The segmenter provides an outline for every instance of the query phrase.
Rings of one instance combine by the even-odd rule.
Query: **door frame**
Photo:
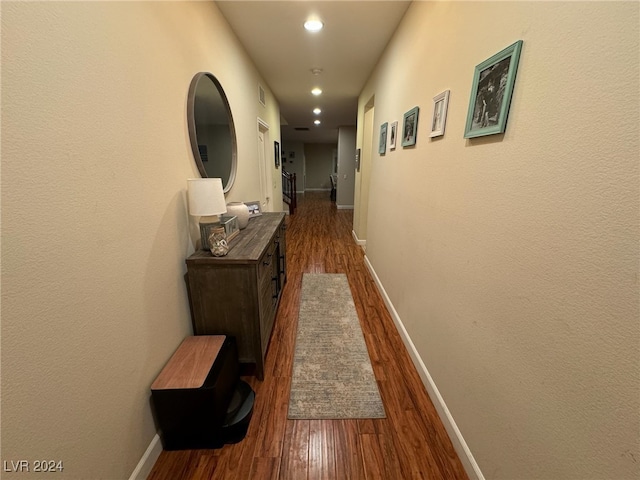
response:
[[[269,133],[270,129],[268,123],[259,117],[257,119],[258,160],[258,165],[260,182],[261,200],[261,210],[266,211],[271,211],[273,191],[272,184],[272,171],[270,167],[272,158],[271,157],[273,151],[270,147],[271,143]],[[260,135],[262,135],[263,141],[263,147],[260,146]]]

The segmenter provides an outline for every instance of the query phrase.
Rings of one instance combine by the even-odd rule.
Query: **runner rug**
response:
[[[344,274],[303,274],[301,300],[295,349],[288,419],[338,419],[361,418],[385,418],[385,413],[356,311],[347,278]]]

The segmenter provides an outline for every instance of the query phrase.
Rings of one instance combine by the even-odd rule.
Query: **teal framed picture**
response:
[[[387,137],[388,126],[388,122],[386,122],[381,125],[380,130],[379,146],[379,150],[378,151],[380,155],[384,155],[386,153]]]
[[[402,147],[413,146],[416,144],[417,136],[417,132],[419,112],[419,108],[417,106],[405,113],[403,118],[402,143]]]
[[[467,118],[466,120],[464,138],[471,138],[502,133],[506,130],[507,119],[515,83],[518,65],[523,42],[519,40],[478,65],[475,68]]]

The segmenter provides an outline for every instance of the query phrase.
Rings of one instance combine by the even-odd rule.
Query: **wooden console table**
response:
[[[223,335],[234,336],[237,342],[240,363],[256,363],[256,375],[261,381],[264,377],[264,359],[273,327],[277,308],[286,278],[286,247],[284,227],[285,213],[264,213],[260,216],[251,219],[248,225],[230,244],[230,251],[225,257],[214,257],[209,251],[199,250],[186,259],[189,292],[194,334],[199,335]]]

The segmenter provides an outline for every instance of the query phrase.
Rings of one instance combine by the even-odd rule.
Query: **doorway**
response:
[[[374,99],[373,96],[365,106],[363,126],[363,139],[360,160],[360,172],[356,176],[355,195],[356,203],[354,207],[354,213],[353,236],[357,243],[362,246],[366,246],[369,193],[371,170],[371,164],[373,151],[374,125]]]
[[[260,179],[261,203],[261,211],[271,211],[271,197],[273,192],[272,183],[272,174],[270,166],[271,158],[271,151],[269,139],[269,125],[258,117],[258,166]]]

